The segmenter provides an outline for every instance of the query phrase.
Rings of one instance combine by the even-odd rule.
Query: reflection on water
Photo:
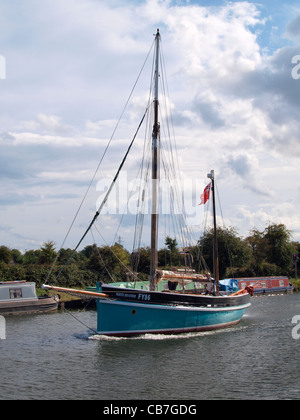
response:
[[[2,356],[0,368],[1,380],[1,398],[36,399],[182,399],[258,399],[299,398],[300,379],[299,374],[300,364],[299,360],[300,340],[292,339],[292,317],[300,313],[300,294],[254,297],[251,306],[239,325],[228,329],[210,332],[181,334],[177,336],[148,334],[133,338],[115,338],[96,335],[89,328],[96,329],[96,311],[61,313],[6,318],[7,332],[6,340],[0,340]]]

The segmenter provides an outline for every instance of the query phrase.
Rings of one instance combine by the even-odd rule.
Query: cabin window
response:
[[[9,289],[10,293],[10,298],[13,299],[18,298],[22,298],[22,289],[20,288],[16,288],[14,289]]]
[[[266,288],[267,286],[266,287],[266,282],[261,282],[261,286],[262,288]]]
[[[247,285],[247,283],[246,282],[242,282],[241,285],[241,289],[244,289]]]
[[[284,286],[284,281],[283,280],[279,280],[279,286],[282,287]]]

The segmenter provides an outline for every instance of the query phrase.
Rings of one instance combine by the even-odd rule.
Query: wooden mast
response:
[[[213,253],[214,267],[214,278],[216,282],[216,292],[219,297],[219,264],[218,249],[217,230],[216,215],[215,194],[215,187],[214,170],[210,170],[212,171],[206,176],[211,179],[212,203],[213,201],[213,213],[214,235]]]
[[[158,92],[159,70],[159,54],[160,34],[158,28],[155,38],[156,51],[155,54],[155,71],[154,78],[155,76],[154,99],[154,121],[152,137],[152,200],[151,223],[151,244],[150,267],[150,290],[155,290],[155,283],[157,264],[157,248],[158,214],[158,204],[159,160],[160,127],[158,120]]]

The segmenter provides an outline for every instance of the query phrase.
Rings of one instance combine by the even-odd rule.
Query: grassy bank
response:
[[[50,291],[49,295],[52,296],[59,295],[60,297],[60,301],[63,302],[67,302],[75,300],[79,300],[81,299],[80,296],[76,296],[61,292]],[[46,292],[46,291],[40,288],[36,288],[37,296],[42,296],[49,293]]]

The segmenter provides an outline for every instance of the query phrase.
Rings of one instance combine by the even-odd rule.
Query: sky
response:
[[[300,241],[300,183],[299,179],[300,147],[300,3],[293,0],[269,1],[167,0],[0,0],[0,244],[23,251],[40,248],[46,241],[53,241],[58,249],[62,245],[73,248],[89,223],[103,194],[105,181],[114,175],[140,118],[141,102],[146,90],[141,85],[137,89],[137,96],[114,137],[110,151],[106,156],[68,237],[64,240],[147,54],[157,28],[161,34],[181,170],[188,184],[188,194],[200,194],[208,181],[206,175],[211,169],[215,171],[224,224],[235,228],[240,236],[245,237],[254,229],[264,230],[269,223],[283,223],[292,233],[293,240]],[[114,240],[116,216],[106,211],[99,223],[105,242],[109,244]],[[194,203],[195,214],[191,221],[198,236],[206,210]],[[119,238],[129,250],[133,226],[130,220],[119,234]],[[93,243],[93,237],[87,237],[82,246]]]

